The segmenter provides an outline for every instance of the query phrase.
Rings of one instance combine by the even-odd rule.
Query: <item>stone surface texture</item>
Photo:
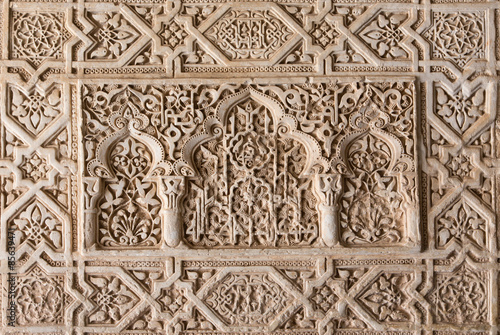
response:
[[[2,0],[0,12],[0,334],[81,335],[121,334],[208,335],[421,335],[500,334],[499,319],[500,116],[498,109],[498,82],[500,67],[500,1],[424,0]]]

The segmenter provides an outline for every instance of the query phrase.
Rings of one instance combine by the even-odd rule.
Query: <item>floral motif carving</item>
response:
[[[88,52],[90,59],[116,59],[129,49],[129,48],[140,36],[139,32],[123,17],[121,13],[113,12],[105,12],[101,13],[89,13],[89,18],[93,21],[96,27],[91,34],[95,42],[94,46]]]
[[[314,62],[314,55],[315,54],[306,52],[305,49],[304,45],[299,44],[298,46],[292,49],[290,53],[286,57],[280,64],[313,64]]]
[[[152,52],[152,48],[151,44],[147,44],[149,45],[141,51],[141,53],[137,55],[137,56],[130,64],[141,66],[146,65],[160,65],[162,64],[162,60],[159,55],[157,55]]]
[[[180,45],[184,45],[184,40],[189,36],[185,29],[175,21],[165,24],[160,34],[162,41],[162,45],[166,45],[172,49],[174,49]]]
[[[12,58],[23,59],[28,60],[33,66],[38,67],[44,60],[59,60],[64,58],[63,49],[65,43],[72,36],[64,26],[65,16],[63,13],[39,12],[25,12],[13,11],[12,18],[12,30],[11,28],[12,47],[11,54]]]
[[[313,37],[314,43],[319,45],[325,48],[330,45],[334,45],[338,44],[340,34],[337,28],[335,23],[331,23],[326,21],[322,21],[322,22],[318,24],[314,24],[314,28],[310,33]]]
[[[446,167],[451,171],[452,175],[456,176],[463,181],[465,178],[470,177],[471,173],[474,169],[474,166],[471,161],[471,157],[462,152],[458,153],[460,154],[449,158],[451,159],[446,163]]]
[[[369,244],[374,245],[388,243],[392,245],[399,243],[407,238],[406,234],[414,234],[406,230],[415,222],[417,202],[416,192],[415,155],[412,91],[399,85],[382,88],[368,85],[354,89],[353,93],[345,92],[339,103],[340,109],[349,119],[348,127],[344,128],[347,133],[340,143],[340,153],[345,156],[333,160],[338,166],[339,171],[344,174],[341,199],[340,222],[341,240],[346,244],[356,245]],[[399,138],[395,143],[393,135]]]
[[[382,322],[405,322],[412,321],[406,307],[410,299],[405,293],[405,288],[409,283],[411,278],[409,274],[402,274],[384,273],[377,277],[377,278],[359,298],[362,303],[372,312],[377,319]]]
[[[367,62],[365,58],[361,53],[357,51],[346,41],[344,45],[345,46],[343,50],[341,51],[332,53],[332,57],[334,58],[334,62],[337,63],[357,63],[362,64]]]
[[[376,52],[378,56],[384,59],[404,59],[408,58],[408,53],[401,45],[406,36],[401,28],[402,24],[408,19],[408,13],[381,12],[369,23],[369,25],[360,31],[359,36]]]
[[[121,321],[133,308],[139,301],[139,299],[135,293],[118,277],[110,275],[90,275],[88,278],[89,282],[95,287],[95,291],[89,298],[96,306],[90,313],[88,317],[88,323],[94,325],[102,325],[113,324]]]
[[[118,180],[117,182],[109,182],[105,187],[104,198],[99,202],[101,226],[107,228],[101,228],[102,235],[100,242],[106,246],[121,246],[150,245],[158,244],[160,232],[160,219],[157,215],[160,209],[161,202],[157,195],[155,183],[144,182],[144,178],[147,173],[152,161],[152,155],[147,146],[132,137],[126,137],[123,141],[117,142],[110,156],[112,171]]]
[[[194,246],[233,246],[266,247],[312,245],[318,236],[318,216],[315,208],[317,199],[312,192],[313,179],[307,176],[314,161],[314,157],[307,157],[309,148],[314,147],[314,143],[300,141],[300,133],[293,128],[293,121],[284,118],[279,122],[282,108],[277,102],[250,88],[227,98],[218,110],[222,123],[217,122],[206,128],[207,136],[194,139],[186,145],[195,149],[191,152],[185,152],[186,160],[193,164],[200,178],[191,179],[188,185],[184,216],[186,224],[185,239]],[[204,208],[200,206],[199,197],[203,197]],[[203,217],[198,216],[200,212],[205,213]],[[232,168],[226,169],[228,162]]]
[[[40,326],[61,325],[64,321],[64,315],[65,309],[73,300],[64,290],[64,275],[48,275],[37,266],[35,266],[25,274],[10,277],[15,280],[15,300],[13,302],[17,312],[16,324],[20,326]]]
[[[159,15],[164,14],[164,9],[162,6],[152,5],[144,5],[141,4],[137,5],[131,5],[130,7],[146,22],[150,25],[153,25],[153,21],[158,18],[156,17]]]
[[[481,59],[485,57],[485,23],[484,12],[476,12],[460,11],[448,12],[434,11],[432,14],[432,26],[423,34],[431,44],[431,52],[433,59],[449,60],[462,69],[473,59]]]
[[[455,272],[442,272],[435,275],[435,287],[429,297],[433,305],[433,311],[435,322],[442,324],[467,325],[477,325],[485,323],[489,315],[488,308],[488,285],[489,277],[486,271],[474,270],[464,263]]]
[[[475,122],[485,114],[486,92],[482,89],[476,89],[471,95],[466,96],[460,91],[455,94],[451,94],[441,87],[436,87],[436,114],[454,130],[459,134],[463,134],[476,123]]]
[[[184,65],[185,64],[215,64],[215,61],[213,57],[201,47],[200,47],[198,43],[193,43],[193,51],[182,55],[181,56]]]
[[[354,5],[355,6],[350,5],[346,5],[344,6],[340,5],[336,5],[334,8],[333,13],[342,15],[344,18],[345,22],[347,26],[351,25],[357,18],[365,12],[367,8],[366,6]]]
[[[35,183],[41,180],[48,180],[48,174],[53,168],[48,164],[47,159],[39,155],[39,154],[35,152],[30,156],[24,156],[23,161],[20,167],[23,173],[23,178],[31,180]]]
[[[183,14],[186,14],[190,16],[194,19],[193,25],[198,26],[214,13],[216,7],[212,5],[208,5],[207,3],[202,3],[204,4],[191,6],[189,5],[184,5],[183,8]]]
[[[344,204],[348,203],[348,209],[341,214],[344,231],[342,238],[349,243],[366,243],[387,242],[392,243],[401,241],[403,234],[402,229],[404,225],[404,212],[402,208],[403,196],[397,192],[395,177],[389,177],[389,169],[392,154],[388,144],[381,139],[369,134],[354,141],[349,148],[347,154],[349,158],[349,165],[356,178],[346,181],[346,188],[342,200]]]
[[[338,296],[335,292],[335,280],[332,278],[328,278],[326,282],[322,286],[314,288],[310,299],[313,303],[316,308],[321,310],[326,313],[330,311],[338,300]]]
[[[154,96],[144,95],[136,91],[125,89],[118,89],[109,93],[108,106],[101,106],[100,101],[92,100],[90,96],[86,102],[91,109],[89,113],[96,113],[97,118],[87,115],[96,127],[106,127],[113,132],[109,134],[92,132],[100,128],[89,128],[88,139],[97,136],[104,136],[100,142],[108,144],[104,148],[101,143],[96,149],[89,146],[90,154],[87,168],[90,175],[104,179],[103,191],[96,202],[99,210],[97,221],[99,225],[99,243],[105,247],[147,247],[156,246],[162,241],[160,212],[162,201],[159,196],[157,183],[149,179],[156,164],[163,160],[163,150],[158,140],[143,130],[150,128],[150,122],[146,114],[158,114],[158,102]],[[112,106],[119,106],[119,110],[115,112]]]
[[[487,238],[488,234],[486,226],[487,226],[487,221],[475,210],[468,204],[464,200],[460,200],[447,210],[437,222],[437,233],[438,237],[437,242],[437,247],[442,248],[447,246],[452,240],[464,245],[468,243],[472,243],[478,247],[485,249],[487,244]]]
[[[161,305],[163,311],[168,312],[174,315],[185,307],[187,300],[181,291],[175,287],[171,286],[172,287],[162,289],[159,297],[157,300]]]
[[[61,220],[38,199],[35,199],[31,202],[18,214],[10,220],[10,228],[16,230],[16,246],[19,248],[25,244],[27,244],[35,248],[39,247],[43,243],[45,243],[54,249],[60,251],[63,246],[63,225]]]
[[[10,103],[11,101],[9,116],[18,123],[32,135],[37,136],[42,133],[45,129],[59,117],[62,112],[61,87],[57,85],[44,93],[34,89],[31,92],[27,93],[13,86],[10,87]]]
[[[271,58],[286,42],[292,38],[293,32],[272,10],[236,10],[232,9],[227,12],[208,29],[204,34],[212,42],[231,60],[266,60]]]

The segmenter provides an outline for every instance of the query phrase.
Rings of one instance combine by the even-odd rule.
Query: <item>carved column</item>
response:
[[[402,172],[399,177],[400,186],[402,186],[400,192],[403,196],[405,200],[403,203],[403,209],[406,214],[406,228],[408,241],[407,242],[412,245],[418,245],[420,239],[421,231],[420,233],[419,210],[418,196],[417,173],[410,171],[408,172]]]
[[[162,178],[164,206],[161,212],[163,217],[164,227],[164,237],[166,244],[170,247],[176,247],[180,242],[182,238],[182,215],[180,205],[180,200],[185,190],[185,184],[184,177],[180,176],[166,176]]]
[[[84,177],[83,181],[85,193],[84,200],[84,220],[85,224],[84,237],[85,248],[88,249],[92,248],[96,243],[96,233],[98,229],[97,218],[98,211],[97,202],[99,199],[102,191],[101,188],[102,183],[100,177]]]
[[[338,215],[339,207],[338,200],[340,197],[342,187],[341,186],[341,174],[319,174],[316,179],[317,184],[316,189],[320,199],[319,208],[321,220],[321,236],[325,244],[329,247],[335,246],[339,243],[338,228]]]

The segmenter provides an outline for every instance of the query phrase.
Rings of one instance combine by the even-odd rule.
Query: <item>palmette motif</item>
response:
[[[5,0],[0,9],[0,239],[0,333],[8,335],[33,334],[296,335],[472,335],[499,333],[499,282],[498,228],[500,168],[498,76],[500,69],[500,1],[223,0],[121,0],[113,1]]]

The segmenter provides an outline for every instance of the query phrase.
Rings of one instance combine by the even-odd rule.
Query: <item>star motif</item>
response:
[[[473,59],[480,59],[484,57],[484,39],[485,35],[484,28],[484,13],[480,12],[468,12],[452,13],[434,12],[431,27],[424,33],[424,37],[431,42],[432,57],[436,59],[446,59],[451,61],[461,68],[465,66]]]
[[[27,21],[23,21],[22,28],[19,32],[18,36],[24,39],[26,47],[29,47],[38,50],[42,50],[46,53],[50,53],[50,50],[61,36],[60,31],[54,30],[52,22],[48,21],[43,22],[40,17],[40,15],[36,15],[32,22]]]
[[[69,39],[70,35],[63,26],[64,16],[62,13],[28,13],[14,12],[13,17],[13,26],[12,31],[13,49],[12,54],[13,58],[24,59],[29,60],[33,65],[37,67],[45,60],[50,58],[55,59],[61,59],[63,56],[63,46],[65,41]]]

